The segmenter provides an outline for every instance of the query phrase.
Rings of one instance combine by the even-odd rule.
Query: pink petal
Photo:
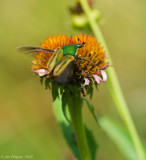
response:
[[[40,69],[36,70],[33,70],[31,71],[36,73],[41,77],[49,73],[46,69]]]
[[[102,78],[102,82],[106,82],[107,80],[107,75],[105,71],[103,70],[101,70]]]
[[[90,81],[88,80],[90,79],[84,78],[85,81],[83,86],[89,85]]]
[[[100,76],[93,74],[95,75],[92,75],[97,83],[98,83],[99,85],[102,80]]]

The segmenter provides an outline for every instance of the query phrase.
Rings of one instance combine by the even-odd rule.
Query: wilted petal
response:
[[[92,75],[97,83],[98,83],[99,85],[102,80],[100,76],[93,74],[95,75]]]
[[[41,77],[49,73],[46,69],[40,69],[36,70],[31,70],[36,73]]]
[[[89,85],[90,82],[88,78],[84,78],[85,81],[83,86]]]
[[[103,70],[101,70],[102,78],[102,82],[106,82],[107,80],[107,75],[105,71]]]

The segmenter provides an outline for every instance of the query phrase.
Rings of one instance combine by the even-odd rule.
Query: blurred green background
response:
[[[75,1],[63,0],[65,1],[55,0],[9,0],[0,0],[0,87],[0,155],[17,155],[19,156],[32,155],[34,160],[73,160],[74,158],[64,139],[60,128],[53,114],[52,107],[52,99],[50,91],[45,89],[45,87],[40,85],[39,78],[30,72],[32,57],[18,52],[16,48],[22,45],[39,46],[40,43],[49,36],[60,33],[61,34],[71,35],[80,33],[81,31],[72,27],[71,18],[69,12],[68,7],[73,5]],[[99,9],[102,13],[103,18],[100,22],[100,26],[105,38],[113,59],[115,68],[131,113],[142,142],[146,144],[146,127],[145,123],[146,117],[146,53],[146,0],[108,0],[95,0],[94,7]],[[100,160],[121,160],[125,159],[116,146],[107,136],[95,123],[86,106],[84,108],[84,120],[95,136],[99,146],[97,157]],[[111,117],[122,124],[109,94],[106,84],[101,84],[98,91],[94,90],[94,95],[91,102],[96,106],[96,112]]]

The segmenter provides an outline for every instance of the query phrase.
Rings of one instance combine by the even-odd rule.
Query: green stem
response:
[[[116,73],[114,68],[112,66],[108,71],[108,84],[109,90],[115,103],[115,105],[122,119],[127,127],[132,139],[139,158],[139,160],[145,160],[145,153],[142,145],[140,141],[140,139],[136,130],[132,119],[126,103],[123,95],[121,89]],[[108,50],[106,43],[99,27],[91,13],[91,9],[90,9],[88,4],[86,0],[80,0],[81,5],[87,17],[91,28],[96,37],[101,43],[104,47],[109,58],[109,62],[111,66],[113,63]]]
[[[74,97],[70,97],[69,103],[68,108],[69,106],[69,111],[71,116],[73,128],[74,130],[77,143],[80,153],[82,160],[91,160],[91,158],[88,146],[86,137],[85,130],[82,117],[82,103],[80,97],[79,98],[76,96],[72,96]]]

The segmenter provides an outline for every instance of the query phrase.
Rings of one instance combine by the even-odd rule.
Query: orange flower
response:
[[[106,74],[104,70],[108,66],[107,57],[103,48],[100,43],[98,43],[96,39],[93,36],[85,34],[86,35],[81,34],[80,35],[76,35],[74,36],[68,37],[65,35],[60,35],[49,37],[42,43],[41,44],[41,48],[46,49],[50,49],[55,50],[59,47],[62,47],[66,45],[73,44],[77,44],[77,43],[81,44],[85,43],[83,47],[78,49],[77,57],[80,57],[74,61],[73,69],[73,73],[71,79],[72,81],[77,82],[85,80],[85,82],[83,86],[88,85],[91,79],[93,78],[99,85],[100,81],[105,82],[107,78]],[[36,58],[33,62],[32,71],[36,73],[40,76],[46,76],[46,78],[55,79],[55,77],[53,77],[53,73],[48,73],[47,68],[47,64],[49,60],[54,53],[52,52],[48,52],[44,53],[40,51],[41,52],[35,53],[35,58]]]

